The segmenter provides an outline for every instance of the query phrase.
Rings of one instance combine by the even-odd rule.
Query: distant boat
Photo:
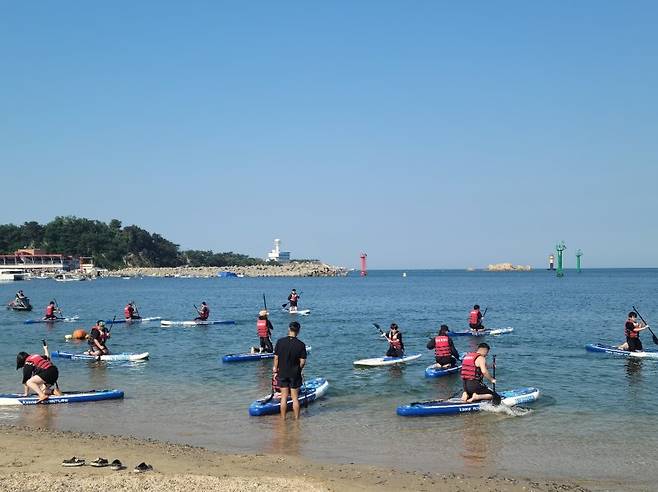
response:
[[[55,277],[55,281],[62,282],[79,281],[83,281],[87,279],[84,276],[72,274],[60,274]]]
[[[223,271],[218,273],[218,277],[223,278],[237,278],[238,276],[236,273],[228,271]]]
[[[405,272],[403,272],[402,275],[403,278],[406,278],[407,277],[407,273]]]
[[[19,281],[24,280],[29,277],[29,274],[21,270],[4,270],[0,272],[0,281]]]

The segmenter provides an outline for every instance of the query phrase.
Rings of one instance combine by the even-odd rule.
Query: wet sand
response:
[[[113,490],[157,490],[180,491],[205,489],[224,491],[278,490],[333,491],[396,490],[443,491],[495,490],[500,492],[615,490],[629,490],[623,482],[604,482],[562,481],[494,476],[467,476],[452,474],[431,474],[411,471],[395,470],[352,464],[323,464],[291,456],[265,455],[224,454],[197,447],[124,437],[108,436],[0,426],[0,491],[82,491],[106,488]],[[61,467],[61,461],[74,456],[85,458],[88,463],[100,456],[109,460],[120,459],[128,468],[122,471],[113,471],[109,468],[95,468],[88,465],[74,468]],[[152,465],[155,470],[142,474],[132,473],[134,466],[143,461]]]

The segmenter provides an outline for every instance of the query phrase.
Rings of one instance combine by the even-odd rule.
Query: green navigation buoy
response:
[[[567,249],[565,244],[563,240],[556,245],[557,257],[557,277],[561,277],[564,275],[563,268],[563,252]]]
[[[581,257],[583,254],[581,249],[578,249],[576,252],[577,266],[577,272],[580,273],[581,273]]]

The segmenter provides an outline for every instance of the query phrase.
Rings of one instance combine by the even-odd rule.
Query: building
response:
[[[267,261],[275,261],[281,263],[286,263],[290,262],[291,257],[291,253],[288,251],[281,251],[281,239],[274,239],[274,249],[269,252],[267,256]]]
[[[49,254],[42,250],[36,249],[19,249],[14,254],[4,255],[0,255],[0,271],[13,270],[20,270],[37,274],[42,273],[53,273],[81,269],[86,272],[93,270],[93,262],[91,258],[76,258],[59,254]]]

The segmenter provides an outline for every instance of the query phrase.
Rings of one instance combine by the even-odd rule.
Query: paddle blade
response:
[[[658,345],[658,337],[656,335],[652,335],[652,337],[654,344]]]

